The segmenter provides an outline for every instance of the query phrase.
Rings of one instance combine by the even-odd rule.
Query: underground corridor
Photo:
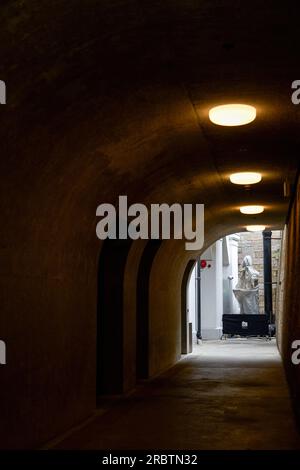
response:
[[[102,449],[178,449],[223,450],[300,449],[300,438],[282,362],[277,344],[275,331],[281,320],[274,314],[280,310],[282,269],[283,262],[281,248],[285,234],[281,231],[269,232],[256,231],[229,235],[216,241],[194,260],[188,262],[182,279],[181,298],[181,358],[176,364],[150,379],[148,362],[149,344],[145,344],[150,330],[147,292],[151,267],[161,246],[160,241],[146,243],[137,272],[136,325],[129,328],[130,317],[125,330],[121,316],[111,316],[111,311],[120,312],[124,309],[122,281],[131,242],[109,240],[104,244],[99,261],[99,290],[98,345],[97,391],[98,405],[96,412],[88,420],[47,445],[44,449]],[[246,259],[253,253],[254,263],[263,273],[251,267],[250,272],[257,282],[257,314],[246,316],[250,329],[240,330],[241,308],[234,294],[234,285],[239,286],[243,273],[243,259],[246,252]],[[122,350],[132,354],[132,345],[135,341],[136,371],[127,369]],[[237,321],[229,335],[225,333],[226,312]],[[266,321],[267,329],[261,328],[261,323],[250,324],[258,319]],[[131,384],[124,378],[131,372],[136,375]],[[135,339],[125,340],[125,335],[135,332]],[[265,281],[268,269],[271,273],[270,278],[274,282]],[[110,279],[109,263],[113,266]]]
[[[300,226],[300,129],[299,36],[299,1],[275,2],[220,0],[53,0],[1,1],[0,62],[0,210],[1,216],[0,259],[0,450],[63,450],[149,449],[198,450],[298,450],[300,446]]]

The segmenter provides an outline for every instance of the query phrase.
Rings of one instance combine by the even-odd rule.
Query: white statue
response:
[[[252,258],[248,255],[243,260],[241,273],[237,284],[235,289],[233,289],[234,294],[238,301],[240,306],[240,314],[258,314],[259,312],[258,280],[259,272],[253,267],[252,262]]]

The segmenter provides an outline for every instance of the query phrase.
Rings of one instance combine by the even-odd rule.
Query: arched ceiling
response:
[[[217,235],[234,230],[242,230],[246,220],[238,211],[239,204],[253,201],[265,204],[268,210],[256,219],[276,228],[283,223],[288,202],[283,196],[283,181],[287,178],[292,181],[298,164],[299,138],[298,126],[300,108],[291,103],[291,82],[297,78],[299,58],[297,48],[299,6],[297,2],[280,3],[255,1],[147,1],[105,0],[6,1],[1,4],[1,77],[7,84],[8,104],[0,110],[4,173],[5,177],[3,193],[10,205],[4,203],[3,212],[9,219],[13,215],[11,230],[15,230],[16,216],[20,224],[19,231],[38,238],[56,237],[63,224],[67,239],[81,234],[83,219],[89,228],[88,237],[94,237],[94,230],[89,230],[97,204],[115,200],[119,194],[127,194],[132,202],[154,201],[167,202],[202,202],[206,204],[207,227],[219,227]],[[207,117],[208,109],[215,104],[233,101],[255,104],[258,112],[257,120],[249,126],[238,128],[223,128],[211,124]],[[250,169],[262,171],[264,180],[250,192],[229,183],[228,176],[231,172]],[[44,235],[44,218],[53,222]],[[40,222],[28,227],[27,217]]]
[[[256,218],[275,228],[283,225],[288,204],[283,195],[283,180],[293,181],[299,159],[299,107],[291,103],[291,82],[299,78],[298,28],[300,1],[219,0],[0,0],[0,78],[7,84],[7,104],[0,106],[1,177],[0,193],[1,229],[0,289],[2,294],[0,330],[9,347],[10,367],[6,368],[2,390],[5,408],[1,414],[2,438],[0,447],[36,447],[86,418],[95,407],[97,280],[97,260],[101,246],[96,237],[96,207],[103,202],[116,202],[119,195],[127,194],[130,202],[205,202],[205,240],[206,246],[225,234],[241,231],[249,219],[239,213],[238,206],[251,200],[267,205],[265,216]],[[154,373],[174,362],[180,353],[180,318],[182,277],[188,261],[196,253],[184,251],[184,241],[171,240],[161,244],[154,261],[149,280],[149,315],[153,324]],[[207,120],[209,106],[234,100],[254,104],[259,112],[254,124],[236,129],[216,127]],[[135,316],[136,278],[145,243],[132,243],[125,272],[124,293],[125,325]],[[228,179],[230,172],[248,169],[262,171],[264,179],[250,192],[231,184]]]

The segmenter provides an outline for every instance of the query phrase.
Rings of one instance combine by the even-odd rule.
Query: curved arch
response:
[[[195,264],[195,260],[193,259],[188,261],[183,275],[181,287],[181,349],[181,354],[188,354],[189,350],[189,328],[187,304],[188,297],[187,296],[187,291],[189,282],[191,275],[192,270]]]
[[[147,244],[147,240],[136,240],[132,245],[127,259],[124,277],[124,346],[123,350],[124,372],[124,391],[132,390],[135,387],[137,378],[136,363],[136,354],[137,330],[136,326],[137,320],[137,282],[140,263],[144,250]]]
[[[137,378],[142,379],[148,378],[149,374],[149,340],[150,342],[149,333],[149,292],[151,268],[155,257],[161,245],[161,240],[150,240],[147,244],[142,255],[139,266],[136,291],[137,299],[136,332],[137,336],[136,347],[136,356]]]

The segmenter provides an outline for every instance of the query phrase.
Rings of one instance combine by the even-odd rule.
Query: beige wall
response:
[[[282,233],[282,238],[281,251],[279,273],[279,283],[278,288],[276,294],[277,298],[276,301],[277,308],[276,317],[276,327],[277,335],[276,333],[278,347],[280,352],[283,353],[283,342],[284,320],[284,306],[285,296],[286,282],[285,278],[287,273],[286,268],[287,244],[287,227],[286,225]]]

